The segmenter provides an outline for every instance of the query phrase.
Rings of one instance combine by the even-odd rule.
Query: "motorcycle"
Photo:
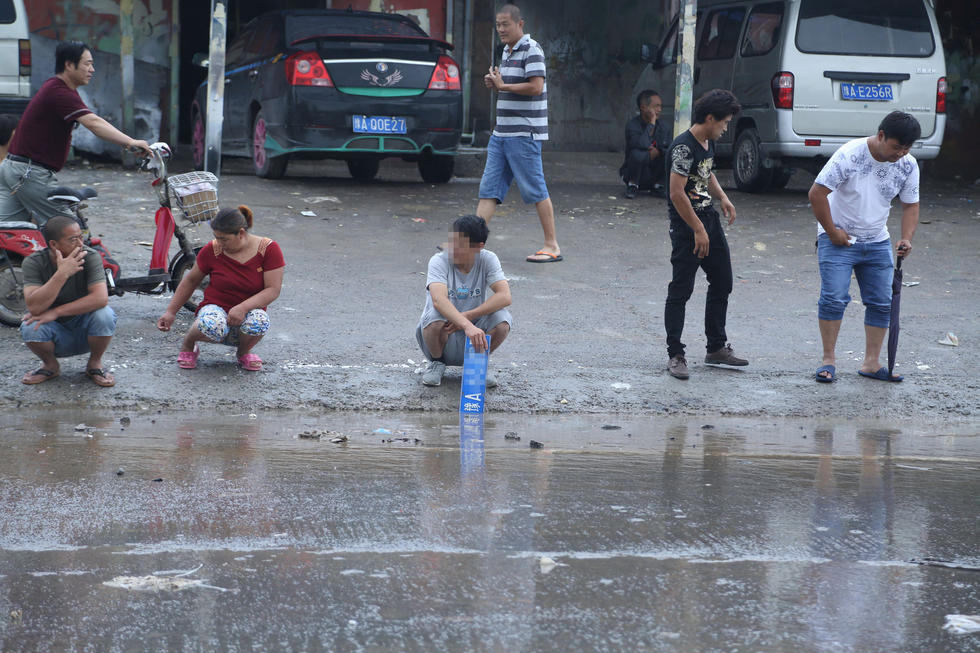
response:
[[[192,269],[200,247],[194,247],[184,231],[174,218],[171,207],[176,206],[191,225],[210,220],[217,214],[217,179],[213,174],[199,171],[176,175],[167,175],[167,162],[172,152],[166,143],[154,143],[150,148],[150,154],[140,161],[140,170],[154,174],[151,184],[155,190],[160,204],[155,215],[156,231],[152,246],[149,270],[146,276],[122,277],[120,267],[100,238],[91,236],[87,220],[82,212],[87,206],[86,202],[97,197],[97,191],[92,187],[76,188],[62,186],[51,189],[48,199],[67,208],[80,225],[86,244],[101,254],[109,294],[119,296],[127,292],[143,294],[159,294],[176,289],[184,275]],[[30,221],[0,222],[0,323],[18,327],[27,311],[23,291],[22,262],[29,255],[44,248],[47,244],[42,229]],[[187,310],[196,312],[206,281],[184,305]],[[168,263],[167,259],[174,235],[177,239],[179,248]]]

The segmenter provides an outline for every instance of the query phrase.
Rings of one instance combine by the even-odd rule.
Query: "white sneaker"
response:
[[[422,383],[427,386],[440,386],[446,367],[444,363],[437,361],[429,361],[429,362],[422,376]]]

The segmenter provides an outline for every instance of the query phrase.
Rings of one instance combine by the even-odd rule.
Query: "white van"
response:
[[[919,161],[937,158],[944,133],[946,92],[945,63],[932,0],[700,0],[698,8],[694,78],[694,98],[713,88],[730,89],[743,107],[716,150],[721,163],[732,167],[738,188],[752,193],[785,186],[796,166],[816,172],[840,145],[854,138],[874,134],[883,116],[896,109],[915,115],[922,127],[922,136],[910,150]],[[673,121],[678,25],[676,16],[657,48],[644,44],[642,57],[649,62],[635,86],[633,97],[649,87],[661,94],[665,106],[661,120]]]
[[[23,0],[0,0],[0,113],[22,114],[31,97],[30,83],[31,71],[31,52],[27,17]]]

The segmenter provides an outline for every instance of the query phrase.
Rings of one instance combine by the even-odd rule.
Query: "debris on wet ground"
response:
[[[312,211],[308,210],[304,210],[300,212],[302,216],[309,217],[316,217],[316,213]]]
[[[547,574],[551,572],[558,564],[552,558],[545,556],[540,556],[539,561],[540,569],[543,574]]]
[[[121,466],[118,470],[117,468],[116,474],[117,476],[121,476],[124,475],[125,471]]]
[[[152,482],[158,483],[162,483],[164,479],[162,478],[155,478],[151,480],[153,481]]]
[[[123,416],[125,417],[120,418],[119,422],[121,426],[129,426],[131,423],[131,419],[127,416]]]
[[[403,437],[392,437],[394,438],[382,439],[382,443],[394,443],[398,442],[407,443],[412,443],[418,445],[423,443],[422,439],[417,438]]]
[[[521,441],[521,439],[517,432],[511,431],[504,434],[505,440]]]
[[[332,443],[343,443],[349,441],[349,437],[342,433],[330,430],[318,430],[315,429],[301,432],[296,436],[301,439],[326,440]]]
[[[953,634],[959,635],[980,632],[980,615],[962,615],[952,614],[945,616],[946,620],[943,629],[948,631]]]
[[[711,430],[715,428],[715,426],[711,424],[705,424],[701,426],[702,431],[703,430]]]
[[[632,386],[630,384],[621,382],[616,382],[611,384],[612,388],[617,391],[629,390]]]
[[[912,287],[917,286],[921,283],[918,281],[905,281],[901,284],[905,287]]]
[[[544,445],[540,442],[533,440],[531,440],[529,444],[530,448],[533,449],[540,449],[544,447]]]
[[[84,431],[93,428],[83,423],[79,423],[81,424],[77,424],[74,428],[75,431]]]
[[[951,332],[947,332],[942,338],[938,340],[938,343],[949,346],[958,346],[958,339],[956,335]]]
[[[970,571],[980,571],[980,565],[972,565],[967,563],[928,557],[922,558],[912,558],[909,563],[926,566],[931,566]]]
[[[335,196],[315,196],[311,197],[303,198],[303,202],[307,204],[316,204],[324,202],[340,203],[340,200]]]
[[[232,590],[207,584],[205,579],[191,579],[186,577],[200,570],[203,565],[199,565],[196,569],[172,575],[162,575],[157,574],[144,576],[118,576],[109,581],[102,582],[105,586],[122,589],[137,591],[178,591],[195,587],[217,590],[223,592],[228,592]]]
[[[15,623],[20,623],[22,620],[23,614],[22,610],[18,609],[10,610],[10,620]]]
[[[622,427],[618,425],[609,424],[605,424],[601,426],[602,431],[603,430],[618,430],[622,429]]]
[[[378,428],[373,431],[373,433],[378,434],[392,434],[392,431],[388,429],[384,428]]]

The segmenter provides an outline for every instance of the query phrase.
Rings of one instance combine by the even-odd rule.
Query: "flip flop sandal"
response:
[[[111,387],[115,385],[114,378],[102,369],[98,368],[87,369],[85,373],[95,384],[101,387]]]
[[[830,383],[836,381],[836,369],[834,365],[823,365],[816,370],[815,377],[817,382],[826,383]],[[825,372],[829,373],[829,376],[821,376]]]
[[[242,356],[238,357],[238,363],[243,370],[250,371],[260,371],[262,368],[262,359],[257,355],[250,353]]]
[[[196,343],[192,352],[179,352],[177,360],[179,367],[183,369],[195,369],[197,365],[197,360],[199,353],[199,348]]]
[[[870,373],[858,370],[859,375],[868,378],[889,382],[901,382],[904,378],[902,375],[892,376],[885,367],[881,367],[875,373]]]
[[[563,256],[559,254],[557,255],[543,250],[539,250],[534,254],[527,257],[525,261],[535,263],[542,263],[559,262],[563,260]],[[544,256],[548,258],[541,259],[531,258],[537,256]]]
[[[39,384],[57,377],[61,374],[60,373],[49,370],[43,368],[39,368],[22,378],[22,383],[29,385]]]

